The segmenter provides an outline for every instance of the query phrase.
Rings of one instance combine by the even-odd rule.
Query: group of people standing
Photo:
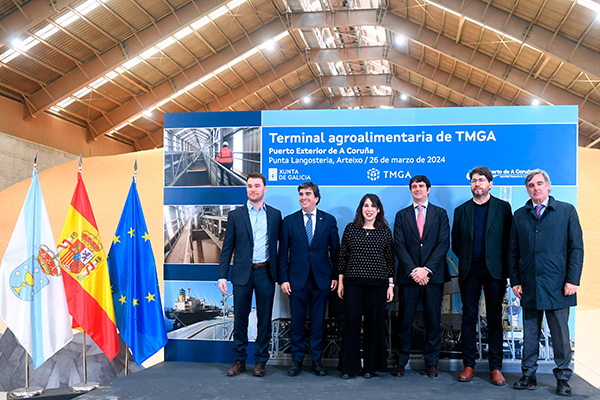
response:
[[[452,249],[459,261],[459,279],[463,309],[462,336],[464,370],[459,374],[459,381],[470,382],[476,374],[476,329],[480,297],[484,291],[489,334],[489,366],[493,385],[506,385],[501,371],[503,354],[502,305],[508,276],[513,290],[523,306],[524,342],[521,379],[514,383],[514,389],[535,389],[540,329],[544,313],[552,334],[558,395],[570,395],[569,379],[572,373],[570,366],[572,356],[568,323],[569,307],[574,306],[583,264],[583,242],[581,229],[575,207],[549,196],[550,179],[546,172],[536,169],[526,176],[525,185],[531,199],[513,215],[510,204],[491,195],[493,177],[488,167],[478,167],[470,171],[472,198],[455,209],[452,231],[446,210],[428,202],[432,184],[425,175],[415,175],[409,182],[413,203],[396,213],[393,233],[386,220],[382,203],[376,194],[365,194],[357,207],[354,220],[345,227],[340,244],[336,218],[317,208],[321,198],[318,186],[309,181],[298,186],[300,210],[282,219],[278,210],[265,204],[266,178],[260,173],[250,174],[247,181],[248,202],[230,213],[219,265],[219,289],[228,295],[227,280],[230,270],[234,301],[234,346],[235,362],[227,374],[235,377],[246,370],[248,317],[251,310],[252,292],[256,293],[258,332],[255,345],[255,376],[265,376],[271,330],[271,315],[276,282],[290,299],[292,363],[287,372],[291,376],[300,375],[305,354],[305,321],[309,310],[311,370],[320,377],[328,374],[321,361],[325,314],[330,291],[336,291],[344,303],[342,342],[339,369],[344,379],[359,375],[370,378],[387,371],[386,332],[386,306],[398,293],[400,306],[399,325],[395,332],[396,364],[390,374],[403,377],[410,356],[412,327],[419,298],[423,303],[426,333],[424,355],[427,376],[436,379],[441,348],[441,308],[444,283],[450,280],[446,259],[452,237]]]

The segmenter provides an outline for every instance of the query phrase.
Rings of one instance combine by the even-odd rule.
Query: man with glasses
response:
[[[506,381],[501,372],[503,351],[502,304],[506,288],[508,272],[508,253],[512,215],[510,204],[491,195],[490,190],[493,184],[493,176],[486,166],[474,168],[470,172],[472,198],[455,209],[452,233],[452,250],[459,260],[459,283],[461,291],[462,309],[462,348],[464,369],[459,376],[459,382],[469,382],[474,378],[477,352],[477,340],[476,329],[482,288],[485,295],[485,300],[489,346],[488,358],[492,383],[496,385],[505,385]]]

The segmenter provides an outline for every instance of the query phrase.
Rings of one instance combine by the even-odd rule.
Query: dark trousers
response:
[[[323,338],[324,334],[324,322],[329,294],[328,290],[321,290],[308,278],[305,286],[299,290],[292,290],[290,297],[291,321],[291,338],[292,360],[302,362],[305,354],[305,322],[308,308],[310,303],[310,354],[313,362],[321,359]]]
[[[523,309],[524,329],[524,341],[522,365],[522,372],[524,376],[535,376],[538,367],[539,345],[543,315],[546,314],[546,318],[550,331],[552,339],[552,344],[556,366],[553,370],[556,380],[560,379],[569,380],[572,374],[572,370],[570,367],[572,356],[568,323],[569,315],[569,307],[556,310],[539,310]]]
[[[412,327],[419,298],[422,298],[424,311],[426,334],[424,346],[424,359],[427,366],[437,366],[441,350],[441,306],[443,291],[443,284],[429,284],[422,286],[416,285],[401,285],[399,289],[399,298],[401,306],[400,313],[400,330],[396,333],[398,346],[396,349],[397,364],[403,366],[407,364],[410,356]]]
[[[361,370],[361,359],[360,355],[361,343],[360,337],[362,320],[364,315],[362,346],[364,366],[363,372],[387,371],[387,359],[385,338],[386,334],[386,327],[385,320],[387,315],[386,306],[387,286],[344,285],[344,321],[342,339],[342,354],[339,367],[342,374],[357,375]]]
[[[247,358],[246,348],[248,344],[248,321],[252,306],[252,295],[254,290],[256,298],[256,308],[258,324],[258,329],[257,338],[255,344],[255,361],[262,361],[266,362],[269,358],[268,348],[271,337],[271,321],[275,284],[268,278],[267,267],[252,270],[249,280],[245,285],[235,285],[233,290],[234,298],[234,343],[233,348],[236,361],[245,361]]]
[[[225,178],[227,179],[227,183],[230,187],[231,185],[231,179],[230,174],[222,169],[220,169],[220,184],[221,186],[225,185]],[[221,163],[222,166],[231,171],[232,169],[233,163]]]
[[[464,366],[475,368],[477,353],[477,328],[479,304],[481,296],[482,288],[485,296],[486,314],[488,333],[489,350],[488,357],[490,371],[502,369],[503,349],[502,305],[506,287],[506,281],[493,279],[484,263],[481,269],[472,268],[464,281],[460,283],[462,306],[462,332],[461,336]]]

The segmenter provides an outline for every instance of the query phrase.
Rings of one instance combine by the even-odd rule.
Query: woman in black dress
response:
[[[342,337],[342,354],[339,367],[343,379],[347,379],[360,373],[366,378],[377,376],[376,371],[387,372],[387,361],[385,337],[386,331],[386,302],[392,302],[394,290],[395,258],[392,233],[384,216],[384,211],[379,197],[374,194],[366,194],[360,201],[354,221],[346,226],[340,247],[338,296],[344,300],[344,327]],[[363,353],[364,365],[361,372],[360,348],[361,344],[360,335],[363,318]]]

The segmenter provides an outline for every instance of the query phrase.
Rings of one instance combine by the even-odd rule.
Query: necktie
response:
[[[425,221],[424,213],[423,212],[424,206],[422,205],[418,205],[417,207],[419,214],[418,212],[417,221],[417,225],[419,233],[420,238],[424,237],[423,236],[423,233]]]
[[[311,244],[313,236],[313,232],[312,213],[306,213],[307,219],[306,225],[305,227],[308,240],[309,244]]]
[[[543,204],[539,204],[541,205],[536,205],[536,212],[538,219],[540,218],[542,210],[544,206]]]

